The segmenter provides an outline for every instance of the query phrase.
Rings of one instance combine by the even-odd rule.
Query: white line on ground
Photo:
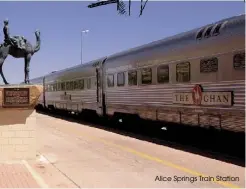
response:
[[[22,161],[23,163],[34,178],[40,186],[40,187],[45,188],[49,188],[48,186],[41,177],[42,176],[38,176],[40,175],[29,165],[27,161],[23,160]]]

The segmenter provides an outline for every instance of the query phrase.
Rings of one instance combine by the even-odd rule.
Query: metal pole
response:
[[[81,65],[82,63],[82,36],[83,32],[81,30]]]
[[[82,31],[81,32],[81,65],[82,63],[82,41],[83,33],[88,33],[90,31],[88,30],[84,30]]]

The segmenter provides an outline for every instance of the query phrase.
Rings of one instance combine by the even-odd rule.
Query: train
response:
[[[190,127],[209,128],[234,132],[245,133],[245,15],[239,15],[228,18],[188,31],[121,52],[68,68],[29,80],[31,84],[43,85],[44,91],[38,101],[37,107],[59,111],[65,111],[78,114],[90,115],[94,114],[99,117],[117,120],[121,122],[137,119],[162,122],[168,127],[173,124],[177,124]]]

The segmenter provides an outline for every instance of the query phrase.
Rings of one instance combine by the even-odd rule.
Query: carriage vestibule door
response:
[[[101,71],[100,67],[97,67],[96,70],[96,92],[97,102],[98,106],[100,106],[101,100],[101,81],[100,83],[101,75]]]
[[[103,65],[106,60],[106,59],[98,63],[98,65],[96,67],[96,93],[98,109],[99,107],[100,111],[98,112],[100,115],[104,115],[106,113],[105,96],[102,94],[104,93],[103,88],[104,88],[103,85],[103,77],[104,79],[103,70]]]

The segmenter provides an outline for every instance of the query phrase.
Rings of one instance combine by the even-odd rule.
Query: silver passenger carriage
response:
[[[46,108],[53,109],[64,110],[72,112],[78,113],[82,111],[87,112],[94,112],[100,115],[102,114],[102,107],[101,103],[102,91],[99,85],[99,71],[98,66],[101,65],[105,58],[103,58],[81,65],[79,65],[59,71],[52,72],[51,74],[46,75],[44,79],[45,93],[45,100],[41,105]],[[30,83],[35,83],[36,80],[31,80]]]
[[[105,91],[106,97],[106,106],[107,114],[112,115],[116,113],[133,114],[138,114],[141,118],[176,123],[205,127],[210,126],[220,129],[244,132],[245,126],[245,100],[244,96],[245,92],[245,15],[240,15],[211,24],[200,28],[158,41],[120,53],[108,57],[105,66],[106,77],[105,82],[107,83]]]

